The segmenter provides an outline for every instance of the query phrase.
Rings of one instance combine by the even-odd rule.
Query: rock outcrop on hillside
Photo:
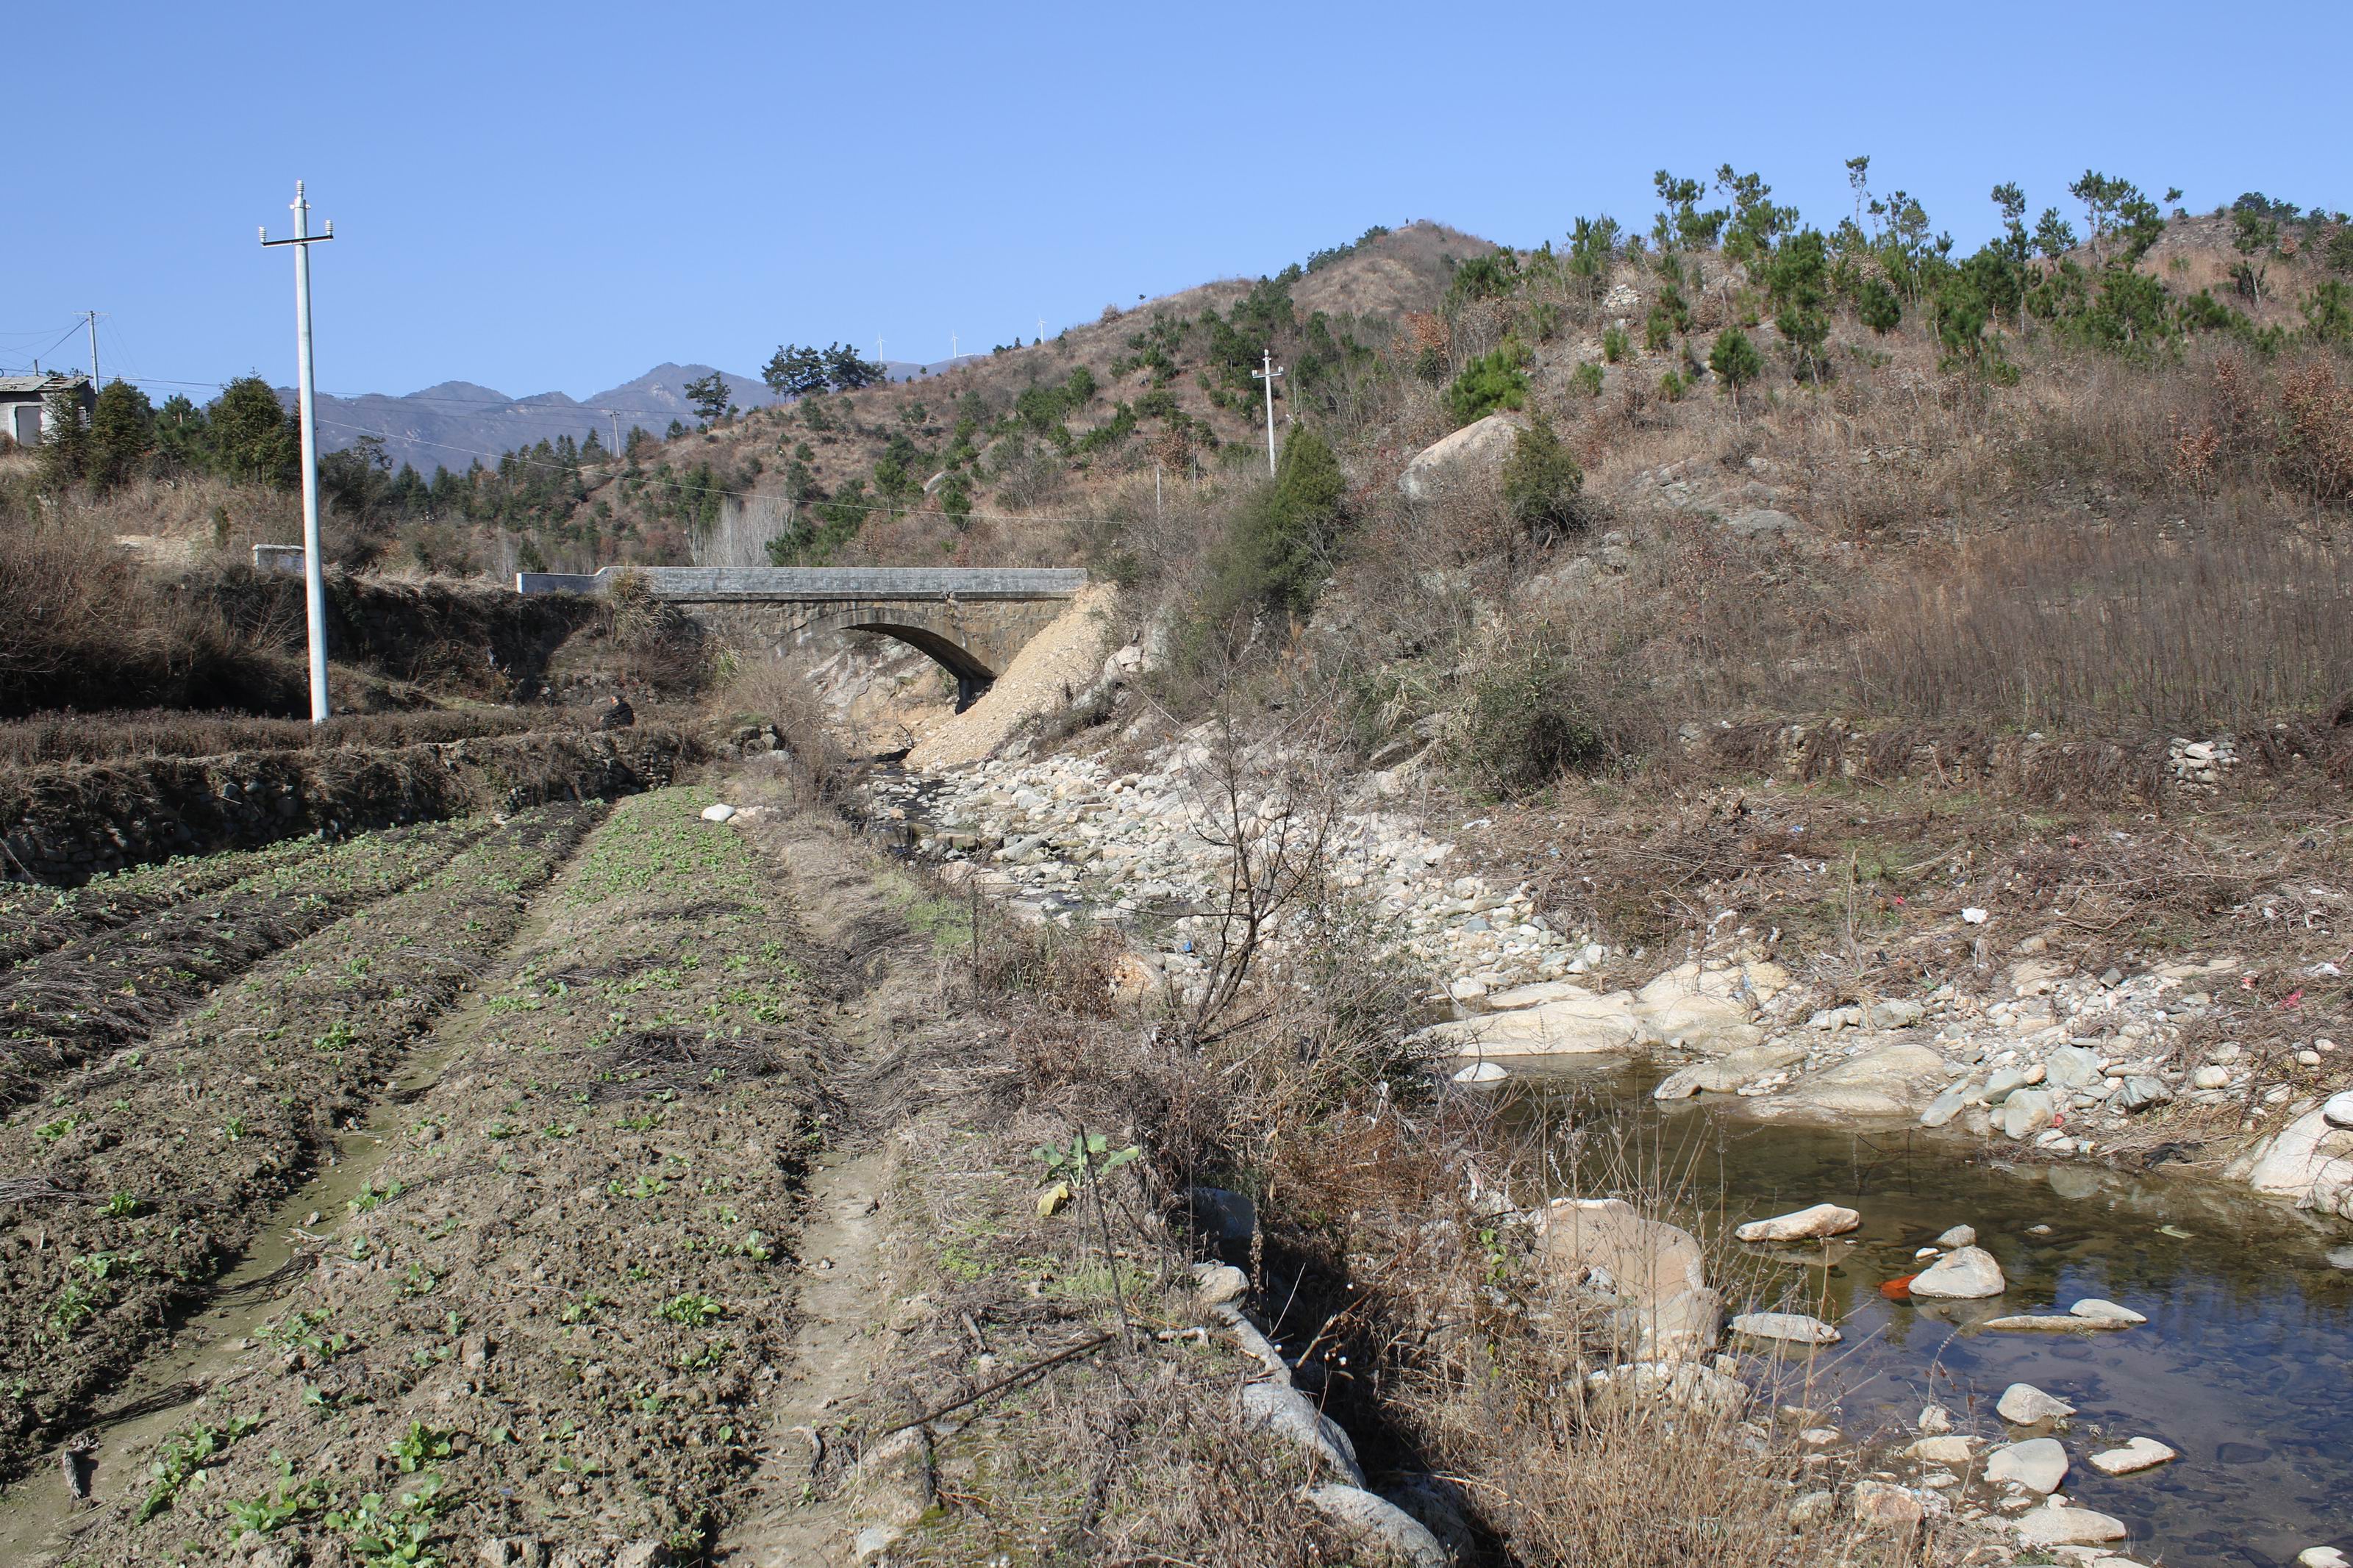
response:
[[[1423,449],[1409,462],[1398,483],[1408,499],[1425,503],[1496,485],[1520,432],[1527,428],[1528,421],[1522,416],[1496,413],[1479,419]]]

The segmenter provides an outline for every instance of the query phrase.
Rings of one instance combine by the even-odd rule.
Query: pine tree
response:
[[[1577,504],[1584,478],[1580,467],[1558,437],[1549,419],[1538,412],[1528,427],[1516,437],[1501,476],[1504,500],[1514,521],[1539,542],[1581,527],[1584,521]]]
[[[722,373],[714,370],[709,375],[689,381],[682,389],[684,395],[694,406],[700,419],[706,425],[717,422],[729,412],[732,397]]]
[[[45,426],[40,451],[40,469],[43,484],[60,491],[81,480],[87,473],[90,450],[90,432],[79,395],[70,391],[49,393],[45,401]]]
[[[1863,323],[1876,334],[1883,336],[1895,330],[1903,318],[1900,298],[1883,278],[1873,277],[1864,279],[1858,289],[1856,299],[1857,312]]]
[[[1820,380],[1823,367],[1822,353],[1830,331],[1830,270],[1827,243],[1819,230],[1808,228],[1794,235],[1776,250],[1763,269],[1769,301],[1776,311],[1776,326],[1808,378]]]
[[[1764,369],[1761,355],[1743,331],[1737,326],[1728,328],[1717,337],[1708,357],[1708,366],[1729,388],[1736,413],[1739,406],[1739,391],[1742,386],[1756,380]]]
[[[86,479],[100,493],[144,474],[154,447],[154,413],[145,395],[134,385],[119,379],[108,384],[98,396],[90,426]]]
[[[884,368],[879,363],[866,361],[860,357],[854,348],[835,342],[825,351],[823,359],[826,374],[832,386],[838,391],[848,392],[880,384],[886,379]]]
[[[1210,595],[1214,618],[1221,619],[1247,605],[1303,615],[1309,609],[1329,573],[1332,555],[1344,523],[1345,481],[1331,447],[1310,426],[1294,425],[1283,447],[1274,483],[1238,517],[1214,570]]]
[[[828,372],[824,353],[813,347],[787,344],[779,346],[762,373],[764,382],[777,396],[796,398],[824,391],[828,384]]]
[[[259,374],[235,379],[206,410],[210,437],[211,468],[224,477],[290,488],[297,481],[300,460],[299,422],[281,406],[275,393]]]

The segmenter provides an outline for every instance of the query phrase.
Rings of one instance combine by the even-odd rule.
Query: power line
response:
[[[81,330],[83,323],[79,320],[67,326],[56,338],[41,350],[28,357],[31,363],[37,363],[39,358],[48,353],[77,331]]]

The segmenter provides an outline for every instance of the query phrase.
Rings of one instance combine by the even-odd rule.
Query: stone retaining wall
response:
[[[514,810],[551,799],[617,796],[669,784],[679,766],[702,755],[697,740],[670,725],[649,725],[618,732],[543,731],[368,751],[288,751],[67,765],[27,771],[0,786],[0,879],[73,886],[132,865],[322,832],[334,835],[488,809]]]

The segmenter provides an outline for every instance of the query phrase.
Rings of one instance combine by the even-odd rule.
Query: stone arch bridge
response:
[[[801,568],[631,567],[659,599],[678,605],[712,632],[739,646],[765,646],[780,656],[844,632],[890,637],[923,651],[957,680],[959,711],[977,700],[1025,644],[1058,617],[1089,580],[1082,568]],[[518,573],[519,594],[606,593],[619,572],[610,567],[595,574]]]

